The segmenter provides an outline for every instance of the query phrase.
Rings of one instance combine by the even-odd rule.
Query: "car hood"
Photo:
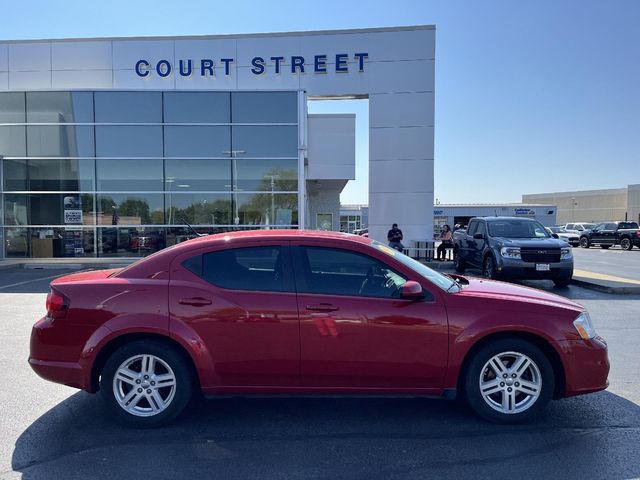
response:
[[[463,289],[455,295],[489,298],[547,305],[573,310],[580,312],[585,309],[579,304],[560,296],[540,290],[510,283],[465,276],[452,275],[454,277],[460,277]]]
[[[559,248],[566,246],[566,242],[562,240],[553,238],[516,238],[496,237],[492,237],[502,246],[507,246],[531,248]]]

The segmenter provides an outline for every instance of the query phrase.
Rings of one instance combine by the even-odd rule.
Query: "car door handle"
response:
[[[191,298],[185,298],[181,299],[178,303],[183,305],[198,306],[204,306],[209,305],[213,302],[211,300],[201,297],[193,297]]]
[[[339,310],[339,307],[326,303],[322,303],[320,304],[311,304],[306,306],[307,311],[308,310],[315,311],[320,311],[324,312],[333,311]]]

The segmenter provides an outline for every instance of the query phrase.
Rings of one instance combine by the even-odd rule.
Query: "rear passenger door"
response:
[[[294,386],[299,383],[300,353],[298,312],[288,244],[259,242],[259,244],[243,244],[230,249],[227,245],[200,251],[186,259],[180,259],[178,265],[172,265],[169,293],[172,332],[182,323],[202,340],[212,358],[217,378],[215,386],[235,387]]]

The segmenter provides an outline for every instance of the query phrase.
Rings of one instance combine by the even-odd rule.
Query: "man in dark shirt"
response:
[[[403,238],[403,233],[398,227],[398,225],[394,223],[391,228],[388,232],[387,239],[388,237],[389,247],[390,247],[402,252],[404,248],[403,244],[401,242]]]

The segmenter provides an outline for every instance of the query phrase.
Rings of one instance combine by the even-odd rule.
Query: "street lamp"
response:
[[[236,156],[241,154],[245,154],[247,152],[244,150],[226,150],[221,153],[231,156],[232,162],[232,190],[234,209],[234,217],[233,221],[234,225],[239,225],[240,220],[239,217],[239,212],[237,195],[238,191],[237,176],[237,169]]]
[[[575,207],[577,204],[576,200],[575,202],[575,197],[571,197],[572,216],[571,218],[573,223],[574,221],[575,223]]]
[[[171,225],[172,223],[172,189],[171,185],[176,182],[175,181],[175,177],[165,177],[167,178],[163,181],[167,184],[169,184],[168,192],[169,194],[169,212],[167,221],[167,225]]]

